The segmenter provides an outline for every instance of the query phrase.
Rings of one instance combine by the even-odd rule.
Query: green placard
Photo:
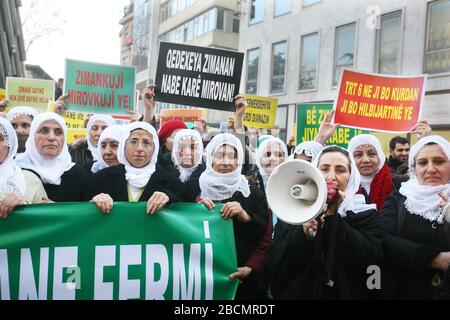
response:
[[[54,99],[55,89],[55,82],[50,80],[46,80],[21,78],[8,77],[6,83],[6,97],[10,102],[10,107],[23,106],[33,107],[37,112],[43,112],[47,111],[49,101]]]
[[[85,113],[127,115],[127,110],[134,111],[135,101],[135,68],[131,67],[115,65],[109,65],[66,59],[65,82],[64,94],[69,94],[68,103],[68,110]]]
[[[333,104],[325,104],[320,103],[316,104],[297,104],[297,144],[302,142],[314,140],[317,135],[320,126],[326,114],[333,109]],[[338,127],[332,138],[327,141],[327,145],[336,145],[347,148],[349,141],[356,135],[370,133],[365,130],[355,129],[344,127]]]
[[[237,270],[237,262],[232,221],[223,219],[219,212],[220,207],[210,212],[200,204],[194,203],[172,204],[152,216],[146,214],[146,203],[115,203],[111,213],[103,216],[93,203],[74,203],[35,205],[18,208],[8,220],[0,222],[0,299],[70,299],[86,300],[97,299],[168,299],[180,300],[203,299],[233,299],[239,281],[228,279],[229,275]]]

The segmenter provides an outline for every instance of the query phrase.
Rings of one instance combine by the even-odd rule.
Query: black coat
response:
[[[420,216],[409,213],[403,204],[407,198],[396,192],[386,199],[380,218],[380,225],[383,233],[384,263],[382,271],[382,298],[391,299],[431,299],[433,294],[431,279],[440,273],[429,266],[433,259],[441,252],[450,251],[450,227],[448,223],[440,224],[434,223],[425,219]]]
[[[253,251],[259,244],[265,233],[269,219],[268,207],[266,198],[264,193],[259,190],[254,184],[250,183],[250,196],[246,198],[238,191],[229,199],[222,201],[222,203],[233,202],[239,202],[244,210],[251,216],[252,220],[250,223],[241,222],[237,219],[233,220],[238,267],[245,266]],[[250,277],[240,284],[236,295],[236,299],[261,299],[265,294],[258,289],[259,281],[256,274],[252,273]]]
[[[126,172],[124,165],[121,164],[117,166],[106,168],[93,175],[94,193],[96,194],[105,193],[111,196],[114,201],[129,202],[127,183],[125,176]],[[154,192],[163,192],[169,196],[169,202],[178,202],[182,200],[181,195],[184,189],[182,184],[158,165],[156,165],[156,169],[144,189],[139,201],[148,201]]]
[[[192,173],[188,181],[184,182],[184,183],[179,180],[180,183],[183,184],[184,189],[182,193],[182,197],[183,201],[188,202],[194,202],[199,197],[201,192],[199,184],[199,179],[201,175],[206,169],[206,165],[202,162]],[[164,169],[178,179],[179,179],[180,173],[174,164],[171,158],[167,155],[164,156],[163,165],[162,165]]]
[[[87,140],[85,139],[79,139],[73,143],[68,146],[69,152],[71,156],[73,162],[74,162],[82,166],[86,166],[85,165],[90,162],[93,162],[93,158],[92,154],[88,148]]]
[[[308,240],[304,234],[302,226],[292,226],[280,221],[276,225],[273,241],[267,253],[267,265],[272,275],[271,282],[271,294],[276,299],[368,299],[370,295],[366,283],[368,277],[367,270],[368,266],[380,264],[382,256],[381,234],[379,229],[376,209],[358,213],[348,212],[344,219],[338,214],[333,215],[325,218],[325,224],[314,240]]]
[[[61,185],[55,185],[44,183],[42,183],[49,199],[55,202],[83,202],[91,200],[93,195],[92,182],[91,178],[84,168],[77,164],[75,164],[72,168],[64,173],[61,177]],[[40,177],[37,173],[33,171],[36,175]]]

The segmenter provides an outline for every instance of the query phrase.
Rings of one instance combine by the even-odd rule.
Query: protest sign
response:
[[[336,111],[334,119],[334,123],[339,123],[344,126],[379,131],[407,133],[417,123],[420,118],[421,106],[424,100],[426,75],[414,76],[390,76],[364,73],[347,70],[344,70],[341,79],[338,98],[335,103],[334,107]]]
[[[164,109],[166,110],[161,110],[160,115],[160,127],[162,127],[167,121],[172,120],[179,120],[183,122],[190,122],[194,123],[200,121],[204,114],[204,110],[198,109]]]
[[[221,218],[219,205],[210,212],[200,203],[170,204],[153,216],[146,215],[146,202],[128,203],[115,202],[111,213],[103,216],[93,203],[59,203],[18,207],[8,220],[0,221],[0,299],[5,300],[29,299],[36,300],[80,300],[143,299],[190,300],[233,299],[239,280],[231,280],[227,277],[238,270],[232,221]]]
[[[0,89],[0,101],[5,100],[6,96],[6,92],[5,89],[1,88]]]
[[[243,121],[245,126],[257,128],[263,128],[270,129],[274,127],[276,119],[277,108],[278,104],[278,99],[255,96],[249,95],[244,95],[248,103],[248,106],[244,115]]]
[[[242,69],[243,57],[243,53],[216,49],[161,42],[160,45],[158,64],[156,74],[156,93],[155,100],[163,102],[227,111],[235,111],[234,98],[239,92],[240,82]]]
[[[115,65],[109,65],[66,59],[65,80],[64,94],[68,94],[67,105],[69,110],[77,112],[99,114],[122,115],[127,115],[127,110],[133,111],[135,107],[135,68],[131,67]]]
[[[90,116],[87,114],[70,111],[66,111],[62,116],[67,126],[67,134],[66,141],[69,145],[79,139],[86,137],[85,121]],[[49,101],[48,106],[48,111],[54,113],[55,101]]]
[[[9,108],[20,106],[26,106],[34,108],[37,112],[44,112],[47,110],[48,102],[54,99],[55,89],[55,82],[51,80],[45,80],[22,78],[7,77],[6,86],[6,99],[10,101]]]
[[[307,141],[313,141],[316,137],[320,126],[326,114],[332,110],[334,104],[297,104],[297,144]],[[368,131],[343,127],[338,127],[334,135],[327,142],[328,145],[336,145],[347,148],[349,142],[355,135],[368,133]]]

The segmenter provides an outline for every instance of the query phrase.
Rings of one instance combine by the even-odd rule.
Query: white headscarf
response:
[[[0,117],[0,133],[4,138],[4,142],[9,148],[8,154],[4,161],[0,163],[0,199],[8,193],[14,193],[19,196],[23,197],[25,194],[26,188],[24,176],[21,169],[15,164],[14,160],[18,147],[18,141],[16,133],[11,124],[7,119]]]
[[[10,110],[7,114],[7,118],[9,122],[12,122],[17,116],[26,115],[31,117],[34,119],[37,117],[38,113],[36,110],[30,107],[24,106],[18,106],[20,107],[15,107]]]
[[[171,157],[173,162],[177,168],[180,173],[180,180],[183,182],[187,181],[198,166],[202,161],[203,148],[203,144],[202,139],[198,131],[193,130],[189,129],[183,129],[175,134],[173,145]],[[180,145],[187,139],[193,139],[197,145],[198,158],[197,163],[195,163],[193,167],[189,168],[185,168],[180,165],[180,161],[178,157],[178,150]]]
[[[225,133],[217,135],[211,140],[206,149],[207,167],[200,177],[199,182],[201,190],[201,198],[216,201],[221,201],[231,198],[235,192],[239,191],[247,198],[250,194],[250,190],[248,180],[241,174],[244,157],[242,145],[239,139],[233,135]],[[222,174],[215,171],[212,167],[214,155],[222,145],[228,145],[233,147],[237,150],[238,158],[238,166],[236,170],[230,173]]]
[[[116,141],[120,144],[121,135],[123,131],[124,126],[122,125],[111,125],[104,130],[100,136],[98,144],[99,149],[100,151],[101,145],[107,139]],[[102,157],[100,157],[100,159],[94,163],[91,169],[92,173],[96,173],[97,172],[108,167],[108,164],[104,161]],[[101,151],[100,154],[101,156]]]
[[[34,171],[39,174],[44,183],[48,184],[59,185],[61,184],[61,176],[75,165],[71,159],[66,142],[67,132],[67,128],[63,119],[55,113],[51,112],[46,112],[38,115],[32,122],[30,132],[30,136],[26,143],[26,151],[17,157],[16,160],[17,165],[24,169],[29,169]],[[41,156],[36,148],[35,137],[39,129],[44,122],[53,120],[56,121],[63,131],[64,135],[63,149],[59,155],[51,159]]]
[[[104,122],[109,126],[113,125],[114,124],[114,120],[111,116],[107,115],[93,115],[89,120],[87,126],[87,140],[88,148],[93,156],[93,160],[98,162],[101,158],[100,151],[99,153],[98,147],[93,146],[91,142],[90,143],[91,138],[90,131],[95,122],[100,121]]]
[[[321,144],[315,141],[305,141],[307,142],[303,142],[296,146],[296,147],[293,154],[291,155],[290,160],[295,158],[296,155],[299,155],[304,154],[309,157],[311,157],[311,162],[313,162],[316,158],[319,153],[323,150],[324,146]]]
[[[379,141],[375,136],[368,134],[361,134],[352,138],[349,143],[348,148],[349,153],[353,156],[353,155],[357,148],[363,145],[369,145],[373,147],[377,153],[378,157],[379,157],[380,161],[377,172],[373,175],[369,176],[365,176],[361,175],[361,184],[369,195],[370,193],[370,186],[372,181],[374,177],[382,168],[386,161],[386,157],[382,149],[381,145]]]
[[[417,178],[415,168],[415,159],[417,155],[427,144],[432,143],[438,144],[442,149],[447,158],[450,159],[450,143],[445,139],[440,136],[435,135],[421,138],[411,149],[408,160],[410,179],[401,186],[399,192],[406,197],[405,205],[408,211],[412,214],[418,215],[430,221],[436,221],[442,225],[444,217],[442,213],[443,210],[439,206],[442,199],[438,196],[438,192],[442,192],[448,196],[450,196],[450,183],[438,186],[428,186],[420,184]]]
[[[288,154],[287,148],[285,143],[281,140],[275,137],[271,136],[263,136],[264,140],[260,143],[256,151],[256,164],[259,170],[259,172],[263,180],[265,189],[267,186],[267,182],[270,176],[270,175],[263,167],[261,163],[261,158],[263,157],[266,150],[269,146],[275,143],[279,144],[283,153],[284,153],[285,157],[285,161],[287,160]]]
[[[129,185],[137,189],[144,188],[147,184],[156,169],[156,164],[158,156],[159,144],[158,137],[156,131],[153,126],[145,122],[134,122],[124,127],[123,131],[119,145],[118,154],[118,158],[119,162],[125,165],[126,175],[126,179]],[[130,136],[132,132],[139,129],[144,130],[151,134],[153,141],[154,145],[154,149],[152,157],[149,163],[145,167],[141,168],[136,168],[131,165],[126,157],[125,149],[126,145],[126,141]]]
[[[359,194],[355,194],[358,192],[360,185],[360,175],[358,170],[354,159],[351,153],[349,154],[350,166],[350,175],[348,183],[344,191],[345,195],[345,200],[339,205],[338,212],[341,217],[346,217],[349,210],[355,213],[358,213],[373,209],[377,210],[376,209],[376,204],[366,204],[364,195]],[[326,146],[320,153],[317,157],[313,164],[314,166],[319,167],[319,162],[324,152],[328,149],[332,147],[336,147],[341,149],[347,151],[346,149],[336,146]]]

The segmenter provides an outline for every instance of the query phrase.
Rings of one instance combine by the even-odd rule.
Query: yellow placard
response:
[[[278,99],[256,96],[248,95],[244,95],[248,103],[248,106],[244,115],[243,121],[244,125],[249,127],[271,129],[274,127],[276,119],[276,115],[278,104]]]
[[[5,100],[6,96],[6,92],[5,89],[1,88],[0,89],[0,101],[1,101]]]
[[[71,111],[65,111],[63,118],[68,128],[67,139],[66,139],[69,144],[75,141],[80,138],[84,138],[86,135],[86,130],[84,127],[86,118],[90,115]],[[55,102],[51,100],[48,105],[48,111],[54,112],[54,108]]]

